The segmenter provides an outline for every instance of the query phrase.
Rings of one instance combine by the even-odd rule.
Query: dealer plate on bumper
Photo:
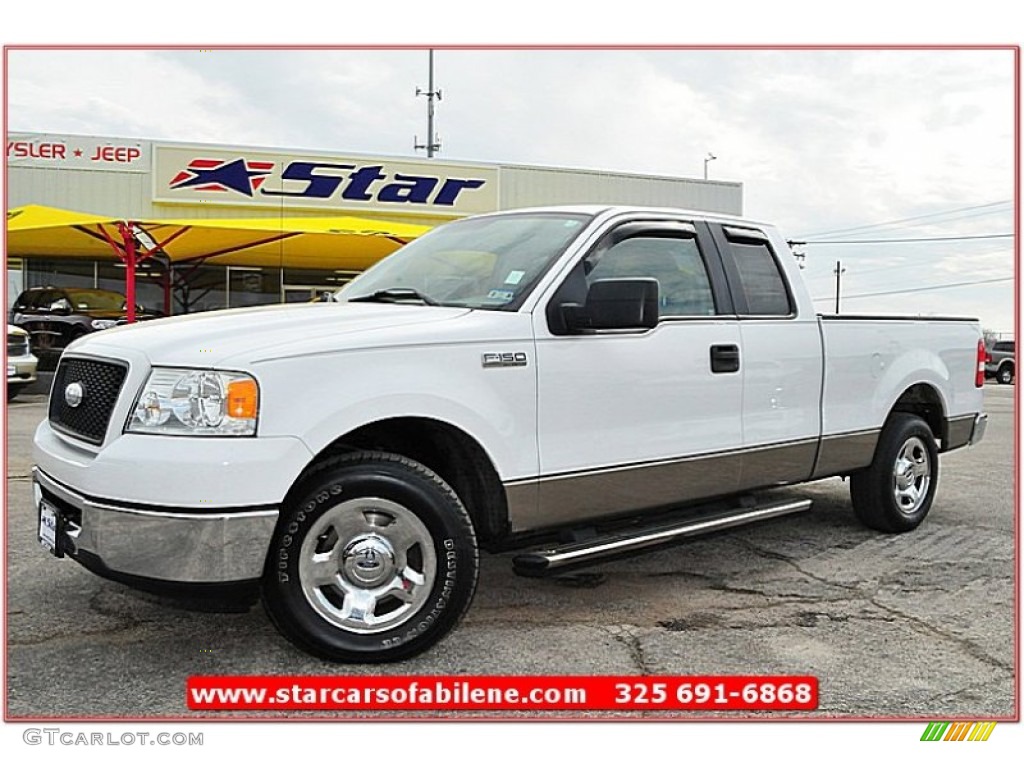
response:
[[[44,499],[39,501],[38,514],[39,519],[38,536],[39,542],[54,555],[59,556],[57,545],[58,519],[58,511]]]

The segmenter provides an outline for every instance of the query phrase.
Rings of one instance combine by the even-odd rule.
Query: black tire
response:
[[[6,398],[9,403],[11,401],[24,389],[25,385],[19,384],[12,384],[8,383],[6,391]]]
[[[427,650],[455,627],[470,605],[478,581],[479,555],[471,519],[454,491],[430,469],[405,457],[389,453],[360,452],[327,459],[306,472],[284,504],[271,546],[261,586],[262,601],[273,623],[284,636],[303,650],[332,661],[380,663],[407,658]]]
[[[1008,365],[1004,365],[998,370],[996,378],[999,383],[1002,384],[1007,385],[1012,383],[1014,379],[1014,371],[1012,366]]]
[[[893,533],[913,530],[925,519],[932,504],[938,483],[938,453],[933,433],[925,421],[916,415],[895,412],[890,417],[882,431],[872,464],[867,468],[851,475],[850,482],[852,504],[857,517],[866,526],[876,530]]]

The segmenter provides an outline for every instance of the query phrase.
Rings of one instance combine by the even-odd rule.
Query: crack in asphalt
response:
[[[720,620],[712,614],[702,614],[685,618],[660,621],[657,626],[671,632],[699,631],[706,629],[741,630],[780,629],[791,629],[795,627],[807,628],[820,626],[823,621],[837,623],[858,622],[880,622],[891,623],[897,621],[895,617],[866,614],[848,615],[823,611],[803,611],[794,616],[766,622],[753,620]],[[726,609],[734,611],[755,609],[745,608]]]
[[[613,640],[625,647],[634,665],[640,670],[640,674],[646,676],[653,674],[647,665],[640,639],[630,627],[623,625],[615,627],[601,627],[602,631],[606,632]]]
[[[881,582],[876,583],[873,591],[857,585],[852,586],[834,582],[807,571],[792,557],[784,554],[764,549],[736,535],[729,537],[755,555],[785,563],[808,578],[831,587],[850,591],[885,613],[898,617],[908,623],[912,629],[944,639],[959,647],[975,660],[992,667],[1011,673],[1015,670],[1012,664],[1008,664],[992,656],[972,641],[958,636],[933,625],[927,621],[886,605],[878,601],[877,594]]]
[[[42,638],[25,640],[10,639],[8,644],[10,648],[28,648],[41,646],[51,643],[59,643],[63,641],[76,640],[84,637],[103,636],[108,636],[113,639],[117,636],[132,632],[146,624],[154,623],[149,620],[141,620],[134,623],[123,626],[100,628],[89,630],[77,630],[73,633],[57,634]]]
[[[873,597],[868,599],[873,605],[906,621],[914,627],[923,630],[923,634],[932,634],[948,641],[960,647],[978,661],[1006,672],[1014,672],[1013,664],[1008,664],[988,654],[985,650],[969,639],[959,637],[935,626],[924,620],[878,602]]]

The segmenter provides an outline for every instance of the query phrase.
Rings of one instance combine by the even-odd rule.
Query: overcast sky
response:
[[[435,85],[444,93],[435,116],[444,159],[551,165],[700,178],[708,151],[718,158],[709,164],[711,177],[744,183],[744,214],[777,223],[789,238],[853,240],[987,236],[977,240],[806,246],[806,279],[821,311],[834,304],[836,260],[843,261],[843,312],[963,314],[980,317],[985,327],[1006,332],[1013,330],[1013,239],[987,237],[1013,232],[1014,134],[1014,60],[1009,50],[440,50],[435,53]],[[416,87],[427,88],[426,50],[214,50],[208,51],[142,50],[9,50],[7,98],[9,130],[87,134],[412,156],[414,136],[425,139],[425,99],[414,97]],[[922,290],[928,287],[985,280],[978,285]]]

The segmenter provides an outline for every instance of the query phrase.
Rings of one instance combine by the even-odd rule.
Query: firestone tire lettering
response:
[[[326,659],[343,662],[389,662],[413,656],[430,648],[456,626],[471,602],[478,576],[478,551],[471,519],[455,493],[440,477],[421,464],[393,453],[361,452],[326,459],[305,472],[286,501],[270,551],[261,591],[265,609],[278,630],[297,647]],[[336,572],[311,580],[310,552],[317,562],[329,560]],[[401,536],[388,533],[399,526]],[[385,606],[378,616],[373,606]],[[394,573],[385,571],[394,562]]]

